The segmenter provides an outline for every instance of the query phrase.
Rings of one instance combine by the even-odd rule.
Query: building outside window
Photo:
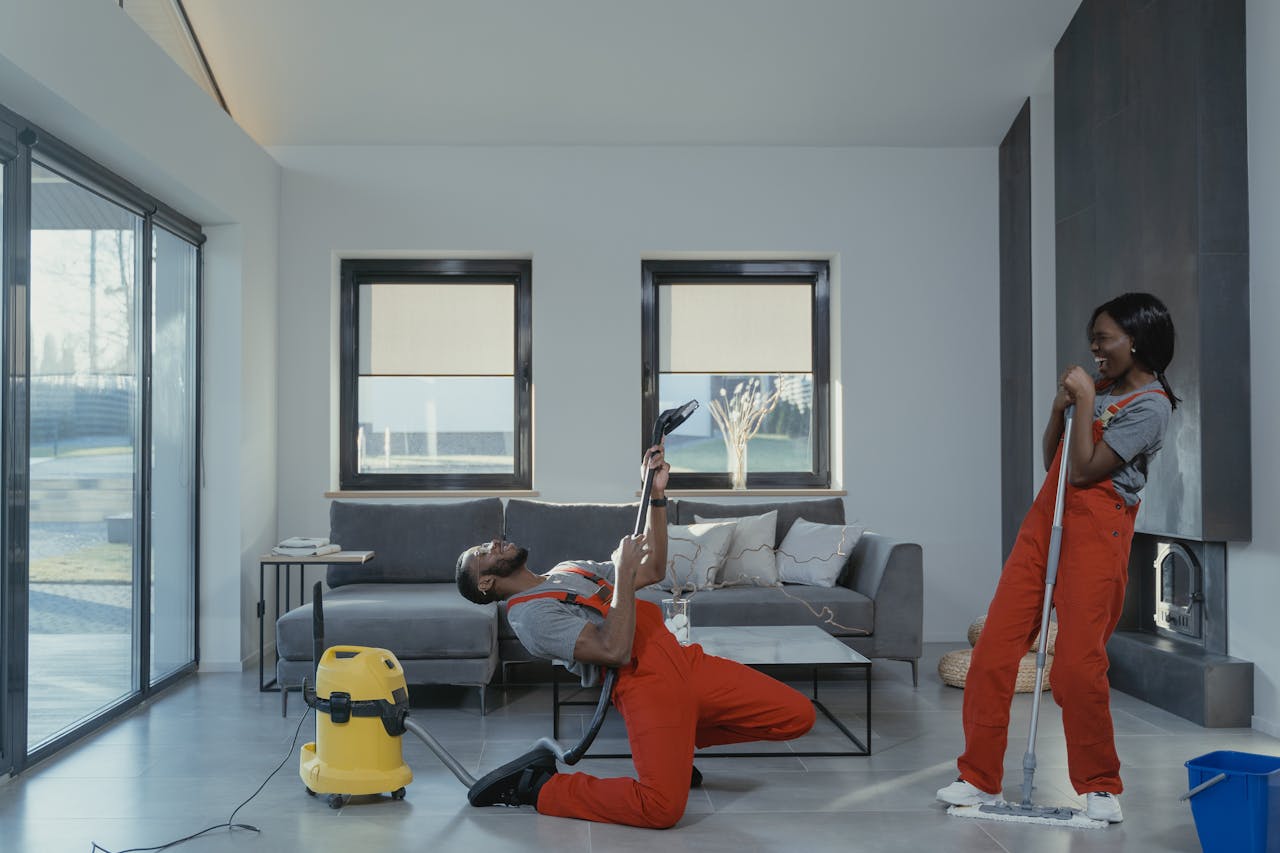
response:
[[[527,260],[409,260],[351,259],[342,262],[342,368],[340,414],[340,486],[352,490],[482,490],[531,488],[531,262]]]
[[[725,442],[725,424],[733,431],[734,414],[752,401],[769,412],[754,422],[754,432],[745,444],[746,488],[829,488],[829,273],[826,261],[647,261],[642,264],[643,434],[646,443],[657,412],[696,398],[701,405],[693,417],[666,440],[667,457],[672,467],[671,488],[730,488],[735,464],[733,442]],[[717,405],[728,416],[724,422],[714,417]]]

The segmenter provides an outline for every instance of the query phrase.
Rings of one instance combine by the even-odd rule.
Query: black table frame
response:
[[[275,673],[279,659],[278,645],[274,653],[273,674],[270,681],[265,681],[265,607],[264,582],[266,566],[275,567],[275,616],[273,626],[283,613],[291,609],[290,602],[292,595],[292,578],[290,570],[296,567],[298,571],[298,606],[305,604],[305,566],[310,565],[326,565],[313,560],[306,562],[291,562],[261,559],[259,563],[259,597],[256,609],[259,622],[259,692],[280,692],[281,688]],[[282,572],[284,576],[285,595],[282,600],[280,593]]]

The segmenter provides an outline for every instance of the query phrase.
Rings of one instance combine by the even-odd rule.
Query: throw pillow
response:
[[[778,512],[774,510],[761,515],[732,518],[706,518],[695,514],[695,521],[699,523],[712,523],[735,522],[735,527],[719,580],[723,585],[777,586],[778,574],[773,544],[776,540],[776,527]]]
[[[704,589],[714,584],[718,569],[723,563],[729,547],[734,527],[734,523],[710,523],[712,524],[668,525],[668,548],[666,577],[658,584],[663,590],[687,592]]]
[[[820,524],[797,518],[778,549],[776,558],[779,578],[782,582],[827,587],[833,587],[850,554],[865,528],[860,526]]]

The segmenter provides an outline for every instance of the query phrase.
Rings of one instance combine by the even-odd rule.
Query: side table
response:
[[[298,576],[298,607],[305,603],[305,567],[309,565],[342,564],[363,564],[374,558],[375,551],[342,551],[316,556],[291,556],[268,554],[259,558],[259,599],[257,605],[257,614],[259,621],[259,692],[279,692],[282,688],[278,685],[273,663],[273,678],[265,682],[264,642],[265,638],[265,604],[264,585],[265,571],[268,566],[275,567],[275,615],[273,622],[289,609],[292,595],[290,567],[296,567]],[[280,594],[281,567],[283,570],[285,586],[284,598]],[[275,653],[275,662],[279,660],[278,646]]]

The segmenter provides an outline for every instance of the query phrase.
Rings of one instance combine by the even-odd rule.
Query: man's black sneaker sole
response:
[[[554,755],[548,750],[539,747],[497,768],[477,781],[468,791],[468,799],[473,808],[498,805],[536,805],[536,791],[529,802],[520,796],[521,778],[526,770],[533,770],[550,775],[556,773]]]

